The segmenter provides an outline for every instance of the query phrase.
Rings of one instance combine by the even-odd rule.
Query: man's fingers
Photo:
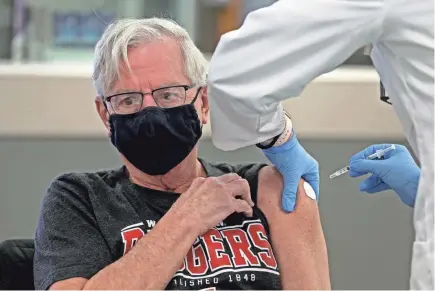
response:
[[[254,202],[252,200],[249,184],[246,179],[240,179],[238,180],[232,181],[232,182],[228,184],[228,189],[230,193],[233,197],[240,197],[245,201],[252,207],[254,206]]]
[[[239,213],[243,213],[242,212],[248,217],[252,217],[253,213],[253,208],[244,200],[238,199],[234,199],[234,202],[235,212]]]
[[[217,177],[213,177],[220,182],[225,183],[229,183],[233,181],[241,179],[241,178],[238,174],[234,173],[228,173]]]

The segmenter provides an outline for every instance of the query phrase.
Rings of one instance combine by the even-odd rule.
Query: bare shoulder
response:
[[[269,223],[273,223],[274,219],[282,219],[283,216],[287,216],[290,214],[283,211],[281,207],[282,193],[284,185],[282,176],[276,168],[272,166],[266,166],[261,169],[259,174],[258,183],[257,203],[259,208],[261,209],[268,219]],[[315,217],[318,213],[317,202],[308,196],[304,188],[305,181],[301,179],[297,193],[297,199],[295,211],[291,213],[300,217],[312,217],[315,213]]]
[[[281,198],[279,193],[283,191],[282,190],[284,185],[282,176],[275,167],[271,166],[266,166],[261,169],[259,173],[258,180],[258,191],[257,196],[258,205],[260,208],[263,206],[271,207],[271,205],[280,204],[282,200],[276,198]]]
[[[82,290],[85,286],[88,280],[84,278],[79,277],[76,277],[72,278],[56,282],[49,287],[49,290]]]

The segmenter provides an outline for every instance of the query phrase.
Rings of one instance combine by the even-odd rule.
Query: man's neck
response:
[[[197,157],[197,151],[195,149],[181,163],[164,175],[155,176],[149,175],[140,171],[124,159],[125,164],[127,168],[130,179],[132,182],[143,187],[163,191],[182,193],[186,191],[190,186],[195,178],[200,177],[205,177],[207,176],[205,171]]]

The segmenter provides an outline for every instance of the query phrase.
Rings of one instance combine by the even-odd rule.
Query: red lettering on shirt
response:
[[[138,227],[134,227],[136,228],[129,229],[121,232],[122,240],[123,238],[124,250],[123,255],[124,255],[130,251],[139,239],[143,237],[145,235],[142,229]]]
[[[257,266],[261,265],[258,258],[254,254],[251,249],[251,246],[246,232],[241,229],[226,229],[221,231],[223,237],[227,240],[233,254],[232,258],[234,266],[236,267]]]
[[[219,231],[215,229],[211,229],[201,237],[204,242],[205,248],[207,252],[209,260],[210,269],[212,272],[221,269],[221,268],[232,267],[231,261],[229,255],[225,253],[225,247],[223,243],[222,237]]]
[[[193,247],[192,247],[188,253],[186,259],[186,268],[189,273],[193,275],[205,275],[208,269],[208,266],[204,250],[201,244],[198,245]]]
[[[267,239],[266,232],[263,225],[259,223],[253,223],[248,226],[247,231],[252,241],[254,246],[262,250],[257,253],[261,261],[267,266],[271,268],[276,269],[277,267],[277,263],[273,253],[272,247],[271,246]]]

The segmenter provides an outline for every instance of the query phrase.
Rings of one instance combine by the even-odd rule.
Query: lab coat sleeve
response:
[[[250,13],[241,28],[223,35],[210,62],[208,80],[208,85],[213,143],[218,148],[224,150],[232,150],[262,142],[281,133],[285,124],[281,101],[299,95],[308,83],[320,75],[334,69],[345,61],[357,50],[365,45],[375,41],[381,36],[385,12],[383,0],[303,0],[299,1],[281,0],[270,6]]]

